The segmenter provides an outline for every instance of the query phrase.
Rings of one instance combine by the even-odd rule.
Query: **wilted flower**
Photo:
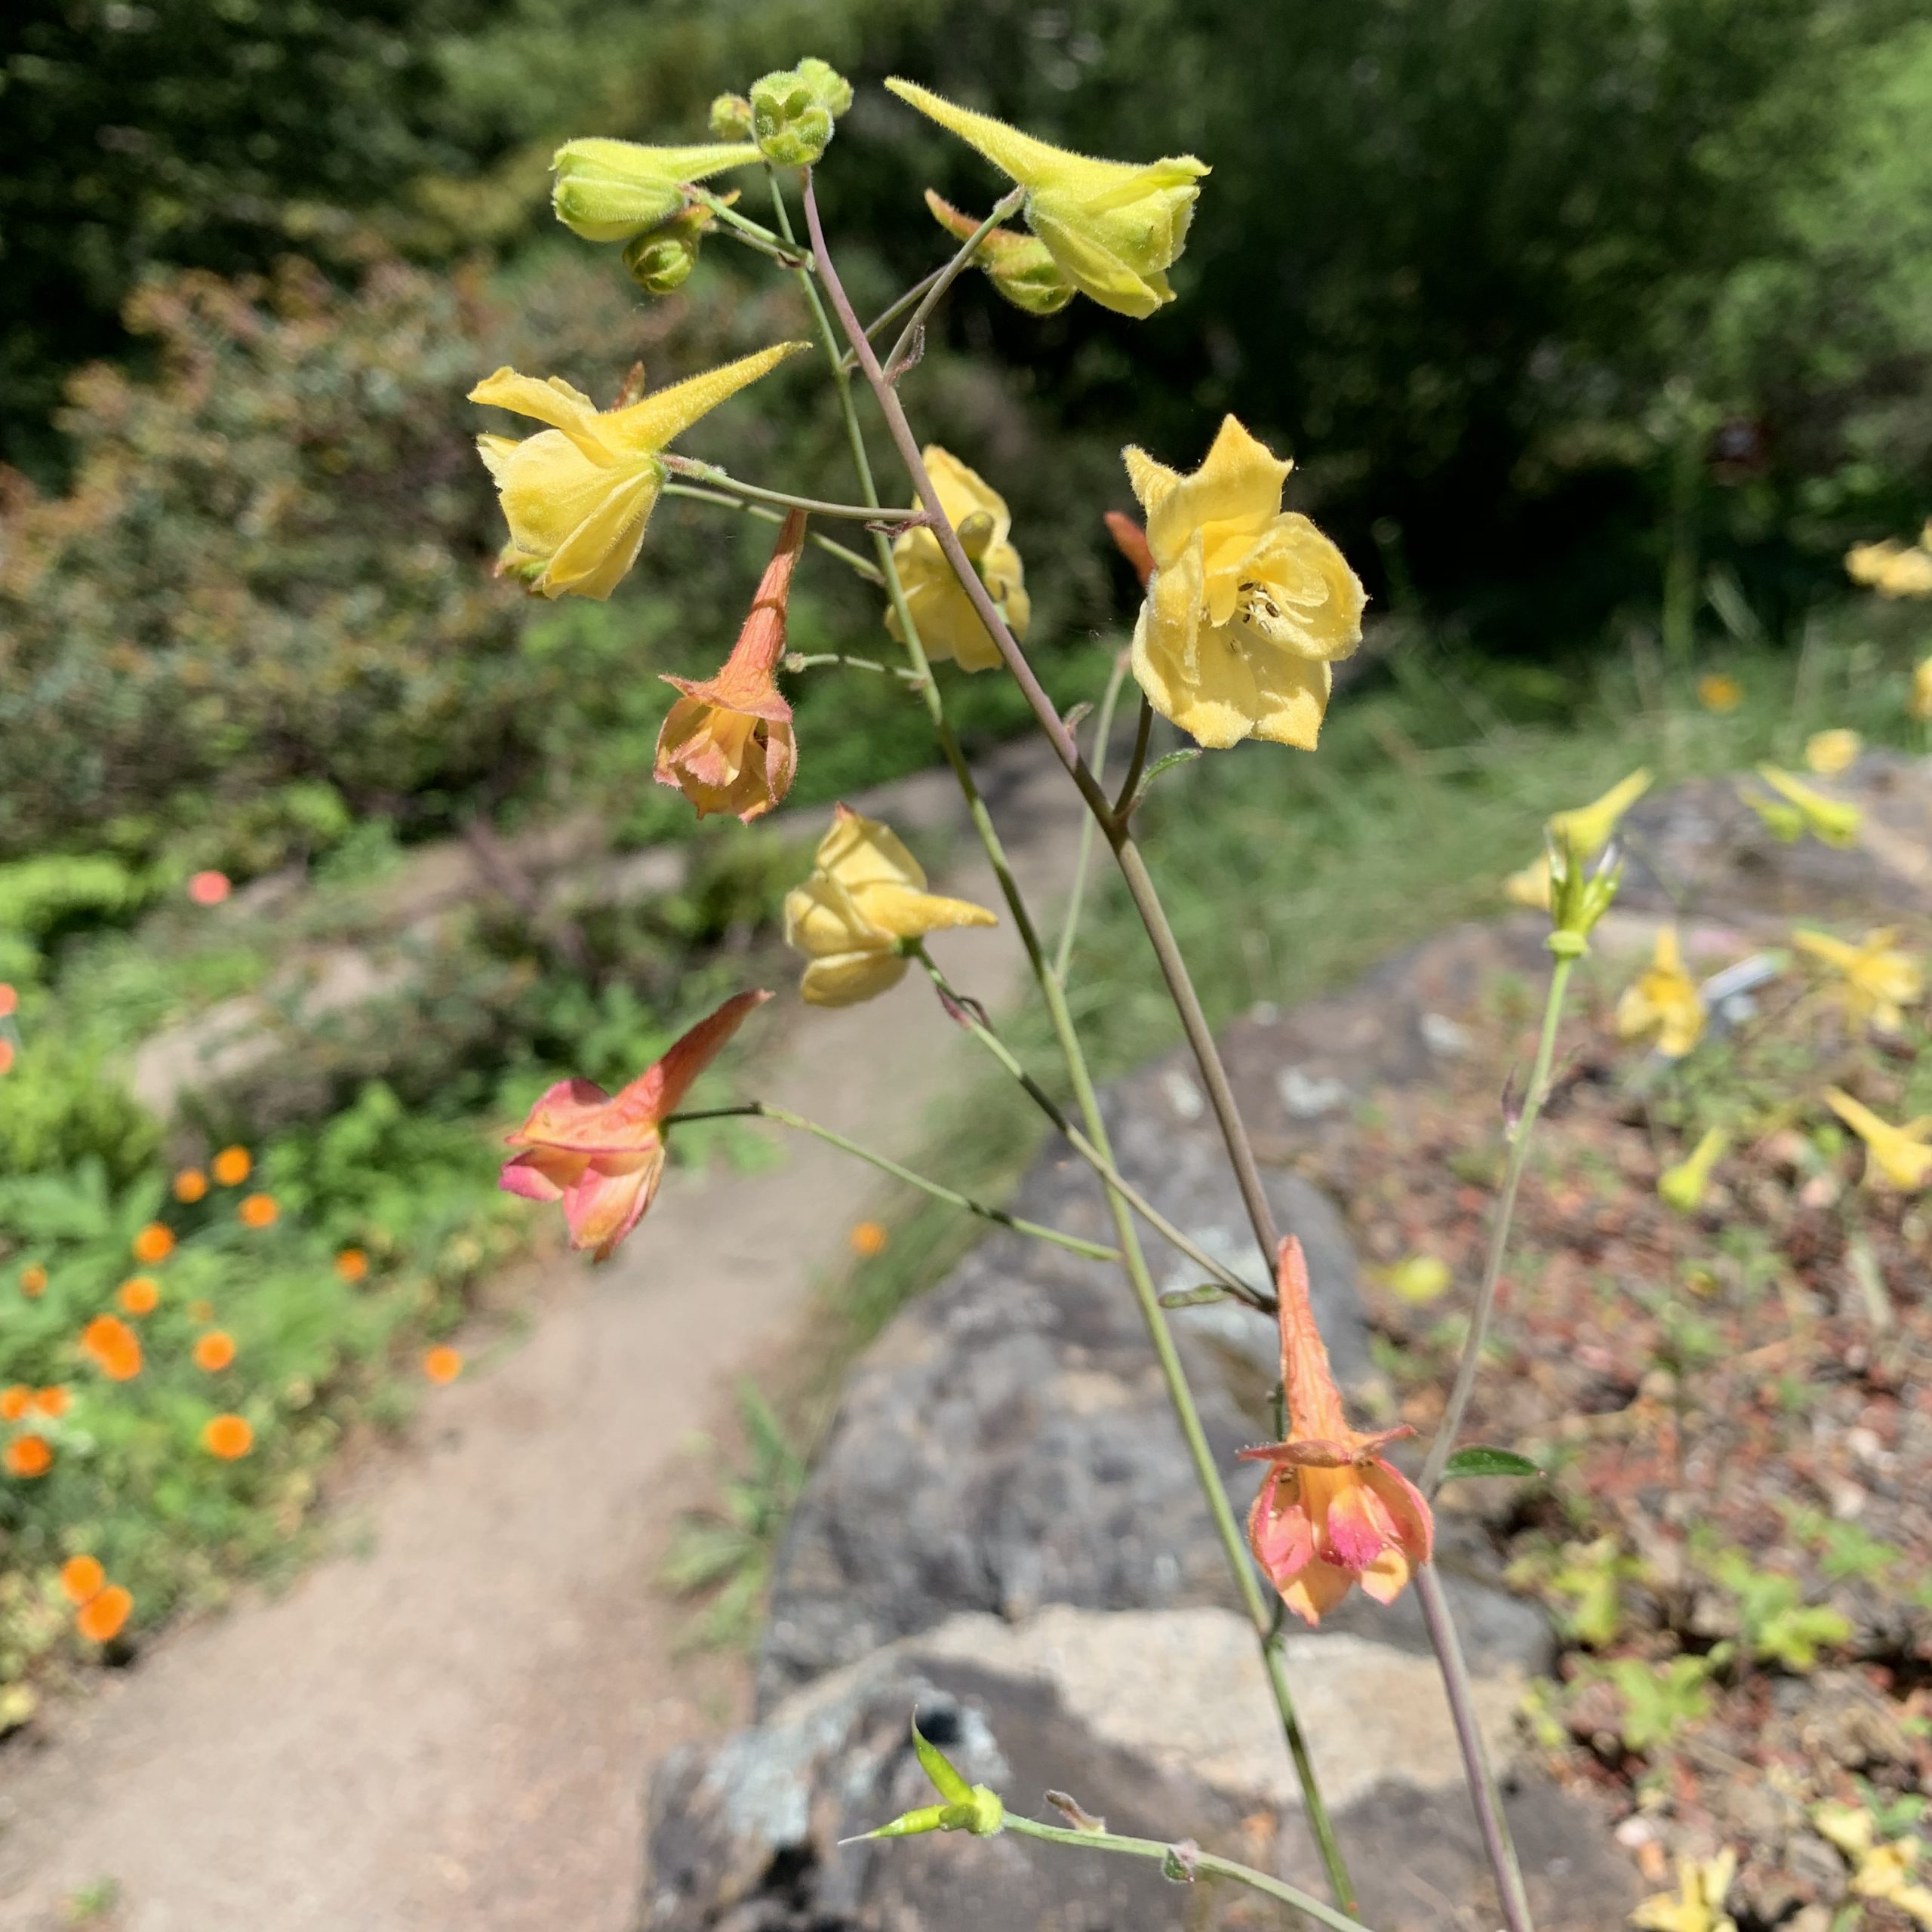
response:
[[[817,848],[812,875],[786,896],[784,908],[786,943],[807,958],[801,990],[808,1003],[841,1008],[872,998],[896,985],[908,968],[903,945],[938,930],[995,925],[997,915],[978,905],[928,893],[924,872],[895,834],[841,804],[835,808],[833,826]]]
[[[1709,673],[1699,678],[1696,687],[1699,702],[1709,711],[1721,715],[1737,709],[1743,700],[1743,688],[1737,679],[1724,673]]]
[[[946,518],[954,527],[962,547],[1015,638],[1024,641],[1030,623],[1030,599],[1025,587],[1023,561],[1011,538],[1011,515],[1004,499],[975,472],[939,445],[928,445],[921,454]],[[900,532],[891,549],[910,613],[929,661],[953,660],[970,672],[993,668],[1001,662],[998,648],[930,528],[921,526]],[[888,606],[885,623],[892,636],[903,639],[897,611]]]
[[[1904,1006],[1918,1002],[1924,992],[1924,976],[1918,956],[1897,949],[1897,928],[1882,928],[1869,931],[1857,946],[1814,931],[1798,929],[1792,935],[1794,946],[1832,967],[1840,977],[1835,991],[1840,1003],[1850,1020],[1887,1032],[1896,1032],[1903,1024]]]
[[[1657,1193],[1666,1204],[1681,1214],[1694,1214],[1703,1202],[1712,1171],[1728,1145],[1728,1137],[1720,1128],[1712,1128],[1704,1132],[1694,1150],[1685,1160],[1663,1171],[1657,1182]]]
[[[1627,1039],[1654,1034],[1657,1051],[1667,1057],[1678,1058],[1688,1053],[1702,1035],[1706,1016],[1696,983],[1684,969],[1678,934],[1674,926],[1659,929],[1651,966],[1621,995],[1615,1020],[1620,1035]]]
[[[804,345],[777,345],[611,411],[600,413],[589,398],[557,377],[543,382],[503,368],[472,389],[469,399],[534,418],[552,426],[521,440],[488,433],[478,438],[478,448],[497,485],[511,535],[499,567],[549,598],[571,593],[596,599],[608,598],[634,561],[666,475],[658,453],[691,424]]]
[[[1840,848],[1854,844],[1862,823],[1862,813],[1857,806],[1828,798],[1786,771],[1767,763],[1755,767],[1759,777],[1779,795],[1781,802],[1764,801],[1740,788],[1740,794],[1778,837],[1789,843],[1807,831],[1824,844]]]
[[[1713,1858],[1702,1861],[1681,1858],[1678,1862],[1678,1892],[1659,1894],[1644,1900],[1630,1915],[1630,1924],[1647,1932],[1737,1932],[1735,1923],[1723,1910],[1724,1903],[1736,1874],[1738,1858],[1734,1852],[1727,1848]]]
[[[648,1209],[660,1181],[667,1155],[662,1123],[748,1015],[771,995],[751,991],[734,996],[685,1033],[650,1068],[613,1097],[589,1081],[565,1080],[552,1085],[506,1144],[520,1150],[505,1164],[499,1183],[504,1190],[540,1201],[561,1201],[573,1246],[594,1249],[596,1260],[605,1260]]]
[[[970,112],[903,79],[888,78],[887,88],[962,139],[1027,190],[1024,216],[1069,281],[1091,299],[1118,312],[1143,318],[1174,298],[1164,272],[1182,251],[1201,179],[1211,171],[1193,156],[1168,158],[1145,166],[1095,159],[1052,146],[988,115]]]
[[[1306,1262],[1299,1241],[1291,1236],[1280,1244],[1277,1281],[1282,1375],[1290,1428],[1284,1441],[1241,1452],[1245,1459],[1264,1460],[1269,1466],[1248,1518],[1248,1539],[1256,1560],[1291,1609],[1313,1626],[1357,1583],[1379,1603],[1392,1602],[1431,1553],[1433,1520],[1423,1496],[1380,1453],[1388,1442],[1414,1433],[1407,1426],[1366,1435],[1350,1429],[1312,1308]]]
[[[723,171],[760,160],[759,151],[750,143],[655,147],[611,138],[590,137],[572,140],[558,149],[553,157],[553,208],[558,219],[585,240],[606,243],[624,242],[678,215],[687,204],[683,187]]]
[[[1832,777],[1839,776],[1856,762],[1862,749],[1862,737],[1856,731],[1840,728],[1813,734],[1806,742],[1804,754],[1807,769],[1820,777]]]
[[[1134,635],[1133,672],[1154,709],[1210,749],[1226,748],[1250,736],[1313,749],[1331,688],[1331,661],[1348,657],[1359,644],[1364,592],[1339,549],[1306,516],[1280,510],[1281,492],[1293,463],[1275,458],[1234,417],[1227,416],[1200,469],[1184,477],[1131,446],[1124,454],[1133,489],[1147,514],[1146,536],[1155,567]]]
[[[1921,1117],[1894,1127],[1838,1088],[1826,1089],[1824,1097],[1831,1109],[1866,1143],[1867,1156],[1865,1177],[1867,1185],[1884,1184],[1906,1192],[1918,1190],[1932,1175],[1932,1117]]]
[[[778,691],[774,675],[785,645],[786,612],[792,579],[805,534],[805,516],[796,509],[789,513],[739,636],[724,666],[710,679],[698,682],[666,675],[664,680],[681,694],[667,714],[657,742],[654,772],[657,783],[680,789],[703,817],[711,813],[733,813],[747,824],[780,803],[790,788],[797,761],[790,706]]]
[[[1040,238],[996,225],[981,238],[971,258],[1003,297],[1028,313],[1042,316],[1055,313],[1070,302],[1076,291]],[[956,208],[929,188],[925,193],[925,202],[937,222],[962,242],[970,240],[981,226],[980,220]]]

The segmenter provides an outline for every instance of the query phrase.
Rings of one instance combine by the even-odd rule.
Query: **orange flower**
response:
[[[254,1444],[253,1428],[244,1417],[229,1413],[213,1417],[205,1426],[202,1433],[202,1446],[208,1453],[220,1459],[231,1460],[246,1457]]]
[[[1429,1560],[1433,1522],[1426,1499],[1379,1453],[1387,1441],[1414,1433],[1407,1426],[1366,1435],[1349,1429],[1310,1303],[1306,1261],[1299,1241],[1291,1236],[1281,1242],[1278,1263],[1278,1315],[1290,1432],[1284,1441],[1241,1452],[1269,1466],[1248,1518],[1249,1541],[1257,1561],[1291,1608],[1312,1626],[1358,1583],[1377,1601],[1389,1603],[1406,1586],[1415,1565]]]
[[[103,1589],[78,1611],[75,1624],[82,1635],[94,1643],[106,1644],[121,1632],[133,1609],[132,1595],[123,1586],[111,1584]]]
[[[172,1184],[172,1190],[176,1198],[184,1204],[192,1204],[202,1200],[208,1192],[209,1183],[208,1175],[198,1168],[188,1168],[176,1174]]]
[[[867,1220],[856,1223],[851,1231],[849,1239],[852,1249],[863,1257],[872,1258],[884,1252],[888,1244],[889,1238],[887,1229],[877,1221]]]
[[[335,1260],[336,1271],[343,1281],[353,1284],[365,1279],[369,1272],[369,1260],[365,1251],[358,1247],[350,1247],[340,1251]]]
[[[257,1229],[265,1229],[274,1223],[279,1215],[279,1206],[272,1196],[266,1193],[255,1193],[245,1197],[238,1206],[238,1217],[245,1226]]]
[[[1133,517],[1116,510],[1103,512],[1103,521],[1117,549],[1132,566],[1143,590],[1156,568],[1144,527]]]
[[[60,1570],[60,1586],[72,1604],[78,1607],[86,1604],[100,1593],[106,1583],[106,1573],[101,1563],[91,1555],[78,1555],[66,1560]]]
[[[16,1050],[11,1040],[0,1036],[0,1076],[10,1072],[14,1063]]]
[[[423,1359],[423,1371],[429,1380],[438,1385],[448,1385],[458,1377],[463,1367],[463,1358],[458,1349],[443,1344],[428,1349]]]
[[[211,1164],[214,1180],[225,1188],[238,1186],[248,1178],[252,1169],[251,1158],[246,1149],[237,1146],[224,1149],[217,1154]]]
[[[53,1464],[53,1450],[45,1438],[36,1433],[27,1432],[8,1441],[5,1451],[5,1464],[8,1473],[26,1479],[42,1476]]]
[[[131,1380],[140,1373],[142,1364],[142,1351],[138,1337],[115,1316],[102,1314],[89,1322],[81,1338],[81,1346],[109,1379],[120,1381]]]
[[[117,1299],[123,1310],[130,1315],[141,1316],[151,1313],[158,1304],[160,1296],[159,1284],[151,1277],[137,1275],[125,1281],[117,1292]]]
[[[165,1260],[172,1252],[176,1244],[174,1234],[165,1225],[158,1222],[149,1223],[139,1232],[131,1244],[134,1259],[146,1264],[155,1264]]]
[[[230,895],[233,887],[228,876],[217,870],[208,869],[194,873],[188,881],[187,890],[190,899],[198,906],[208,908],[220,904]]]
[[[39,1412],[51,1419],[57,1419],[64,1415],[70,1405],[69,1392],[63,1386],[54,1385],[39,1389],[34,1397],[34,1405]]]
[[[186,1303],[184,1312],[189,1321],[199,1324],[207,1324],[214,1319],[214,1309],[211,1303],[205,1298],[195,1298]]]
[[[237,1347],[232,1336],[224,1331],[213,1330],[198,1337],[192,1350],[192,1358],[196,1366],[206,1372],[214,1373],[226,1368],[235,1358]]]
[[[596,1260],[605,1260],[650,1207],[667,1158],[661,1124],[750,1012],[771,995],[752,991],[734,996],[685,1034],[654,1065],[613,1098],[593,1083],[580,1080],[560,1081],[547,1091],[506,1144],[521,1150],[506,1163],[499,1180],[502,1189],[539,1201],[561,1201],[573,1246],[594,1250]]]
[[[0,1391],[0,1420],[10,1422],[19,1420],[28,1413],[32,1401],[32,1391],[26,1385],[15,1384]]]
[[[37,1298],[43,1294],[48,1284],[48,1275],[45,1266],[38,1263],[29,1263],[20,1270],[19,1284],[23,1295],[29,1298]]]
[[[725,663],[712,678],[700,682],[669,676],[663,679],[681,694],[667,714],[657,743],[654,771],[657,783],[680,789],[702,818],[711,813],[734,813],[747,823],[780,803],[790,788],[797,761],[791,707],[777,688],[774,673],[785,646],[786,608],[792,574],[804,539],[805,516],[796,509],[788,515],[740,633]]]
[[[0,1018],[10,1017],[17,1011],[18,1004],[17,991],[11,983],[0,982]]]

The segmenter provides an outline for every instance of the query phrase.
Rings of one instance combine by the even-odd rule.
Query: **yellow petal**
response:
[[[854,888],[852,896],[869,928],[897,940],[914,940],[940,930],[997,925],[997,915],[973,903],[927,893],[890,881],[880,881]]]
[[[801,992],[807,1003],[827,1008],[841,1008],[865,1001],[892,989],[904,976],[910,962],[888,949],[869,949],[848,954],[829,955],[812,959],[801,976]]]
[[[602,433],[614,446],[635,453],[655,453],[715,407],[808,345],[800,341],[778,344],[648,395],[635,404],[609,413],[601,419]]]
[[[835,878],[848,891],[878,881],[923,889],[927,876],[910,851],[891,829],[841,805],[835,809],[833,826],[820,842],[814,857],[817,869]]]
[[[467,397],[471,401],[502,408],[540,420],[561,432],[593,466],[611,466],[620,460],[616,452],[605,442],[598,430],[599,415],[592,401],[558,377],[543,380],[522,376],[506,365],[476,384]]]
[[[1245,550],[1265,531],[1279,512],[1281,488],[1293,466],[1291,460],[1277,459],[1232,416],[1226,417],[1201,466],[1165,494],[1158,505],[1148,504],[1147,537],[1158,567],[1165,568],[1177,559],[1196,529],[1208,532],[1208,568],[1214,568],[1216,547]]]

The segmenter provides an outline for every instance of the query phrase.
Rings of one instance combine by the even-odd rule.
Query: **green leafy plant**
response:
[[[1816,1667],[1820,1649],[1841,1644],[1851,1636],[1853,1627],[1847,1617],[1829,1607],[1805,1604],[1798,1581],[1790,1576],[1758,1570],[1742,1550],[1719,1552],[1709,1566],[1715,1582],[1735,1599],[1740,1621],[1741,1646],[1746,1657],[1765,1657],[1792,1672],[1807,1672]]]

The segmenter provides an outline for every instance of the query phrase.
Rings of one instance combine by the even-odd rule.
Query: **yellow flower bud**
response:
[[[740,142],[750,139],[752,126],[752,112],[750,101],[743,95],[724,92],[715,97],[709,112],[709,131],[720,141]]]
[[[965,141],[1027,191],[1025,218],[1069,281],[1081,292],[1115,312],[1143,318],[1174,297],[1164,273],[1182,251],[1206,165],[1192,156],[1168,158],[1145,166],[1100,160],[1051,146],[991,117],[963,109],[908,81],[889,78],[887,88]]]
[[[974,251],[974,263],[986,274],[998,293],[1017,306],[1035,315],[1048,315],[1066,306],[1076,292],[1041,240],[1002,226],[989,230]],[[940,224],[963,242],[970,240],[981,223],[928,189],[924,197],[928,207]]]
[[[697,204],[686,208],[681,214],[633,238],[623,249],[621,259],[632,277],[645,294],[662,296],[672,292],[687,280],[697,264],[703,237],[715,224],[715,217],[711,208]],[[728,202],[738,198],[735,192],[718,198]]]
[[[1685,1160],[1663,1171],[1657,1182],[1657,1192],[1666,1204],[1679,1214],[1694,1214],[1700,1205],[1709,1186],[1712,1171],[1728,1146],[1728,1137],[1721,1130],[1713,1127],[1703,1135],[1696,1149]]]
[[[1024,641],[1030,623],[1030,599],[1025,586],[1023,561],[1011,540],[1011,515],[1004,500],[974,471],[938,445],[928,445],[921,453],[946,515],[957,531],[962,546],[1016,638]],[[929,527],[905,531],[893,543],[893,558],[925,654],[930,661],[955,660],[969,672],[993,668],[1001,662],[997,647]],[[897,611],[888,607],[885,620],[891,635],[903,639]]]
[[[1863,822],[1863,814],[1857,806],[1828,798],[1788,773],[1767,763],[1756,767],[1758,775],[1785,801],[1788,808],[1795,814],[1801,831],[1807,831],[1826,844],[1838,848],[1848,847],[1855,842]]]
[[[564,144],[553,156],[553,207],[558,218],[582,238],[595,242],[623,242],[676,216],[685,206],[683,185],[699,181],[724,170],[758,161],[759,150],[749,143],[659,147],[605,138],[583,138]]]

